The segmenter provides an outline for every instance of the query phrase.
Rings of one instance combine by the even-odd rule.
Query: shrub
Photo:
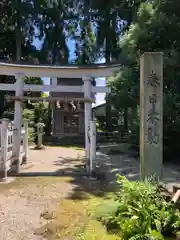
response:
[[[34,128],[28,128],[28,142],[30,145],[34,143],[35,139],[35,135],[36,137],[34,130]]]
[[[32,127],[30,128],[34,127],[34,121],[35,117],[34,114],[34,110],[32,109],[24,109],[23,112],[23,119],[27,119],[28,121],[28,127]]]
[[[143,181],[139,181],[131,182],[124,177],[117,175],[117,181],[120,186],[120,191],[116,193],[113,199],[114,203],[114,209],[112,206],[112,199],[110,204],[105,203],[104,208],[102,206],[100,211],[97,210],[96,214],[96,218],[101,221],[105,224],[108,230],[114,230],[118,231],[122,238],[126,240],[129,239],[133,240],[138,239],[164,239],[165,236],[173,236],[179,231],[180,227],[180,212],[173,203],[167,201],[167,200],[161,189],[159,184],[152,181],[153,179]],[[105,212],[102,211],[103,208]]]

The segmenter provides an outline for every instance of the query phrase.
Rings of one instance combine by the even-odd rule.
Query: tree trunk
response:
[[[52,127],[52,113],[53,109],[52,111],[53,107],[53,103],[49,102],[48,107],[48,119],[47,124],[45,128],[45,134],[46,136],[50,136],[51,135]]]
[[[124,109],[124,129],[127,134],[128,131],[128,109],[126,106]]]
[[[111,104],[109,100],[108,99],[108,94],[106,94],[106,131],[110,131],[111,133],[112,127],[112,123],[111,108]],[[110,64],[111,59],[109,58],[111,58],[110,54],[110,50],[108,35],[106,38],[106,49],[105,56],[106,64]],[[106,81],[107,83],[107,80]]]
[[[4,111],[5,107],[5,91],[1,91],[0,94],[0,119],[3,118]]]
[[[49,102],[48,107],[48,117],[47,124],[45,128],[45,134],[46,136],[50,136],[52,131],[52,118],[53,104],[55,103]],[[51,64],[52,64],[52,65],[56,63],[57,56],[56,45],[55,43],[54,46],[52,50],[52,54],[53,56]]]
[[[22,53],[22,36],[21,21],[21,14],[19,8],[20,10],[21,0],[17,0],[16,4],[16,8],[15,11],[16,9],[15,18],[16,18],[15,23],[15,28],[16,44],[16,61],[21,61]]]
[[[22,35],[21,30],[21,28],[19,20],[17,22],[16,31],[15,29],[16,37],[16,61],[21,61],[22,53],[22,38],[21,33]]]
[[[16,29],[16,61],[20,61],[21,60],[22,52],[21,47],[22,49],[21,37],[20,36],[21,32],[20,29]]]

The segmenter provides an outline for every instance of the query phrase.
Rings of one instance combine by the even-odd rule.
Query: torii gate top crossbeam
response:
[[[83,66],[71,65],[52,66],[40,65],[36,65],[18,64],[6,62],[0,62],[0,74],[2,75],[6,75],[13,76],[20,75],[30,77],[50,77],[73,78],[94,77],[92,78],[106,77],[110,76],[113,72],[118,71],[122,68],[120,64],[114,64],[108,65],[104,64],[82,65]]]

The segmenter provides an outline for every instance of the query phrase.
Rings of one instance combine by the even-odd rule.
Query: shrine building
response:
[[[80,91],[82,92],[52,92],[51,91],[50,96],[55,97],[64,97],[65,101],[64,103],[62,103],[58,101],[54,102],[52,108],[52,135],[59,138],[67,136],[73,136],[84,135],[85,133],[84,107],[84,103],[82,102],[74,101],[68,102],[66,103],[66,99],[71,98],[83,98],[84,96],[84,92]],[[80,78],[57,78],[57,85],[72,86],[83,86],[83,80]],[[95,85],[95,81],[93,79],[92,83],[93,87]],[[51,78],[51,83],[52,85],[54,80],[53,78],[53,82]],[[94,97],[94,93],[93,96],[91,97]]]

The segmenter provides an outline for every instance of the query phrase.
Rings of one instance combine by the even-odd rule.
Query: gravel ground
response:
[[[23,240],[27,239],[34,240],[43,238],[34,234],[35,230],[41,226],[46,221],[40,218],[40,216],[43,212],[48,210],[50,212],[56,209],[61,200],[59,199],[66,197],[73,191],[74,185],[68,182],[62,181],[58,178],[48,176],[64,168],[68,167],[72,168],[80,156],[83,156],[83,151],[61,148],[46,148],[46,150],[35,151],[30,149],[29,154],[29,163],[25,166],[23,168],[21,172],[25,174],[28,173],[43,173],[43,175],[49,175],[42,177],[22,177],[18,178],[13,182],[6,185],[0,185],[0,240]],[[70,163],[66,162],[67,158]]]
[[[60,199],[68,196],[76,186],[70,182],[64,181],[60,178],[51,176],[61,174],[63,170],[64,172],[71,171],[75,166],[84,156],[84,151],[57,147],[48,147],[44,150],[30,150],[29,153],[28,164],[23,166],[21,172],[23,176],[16,178],[14,182],[7,184],[0,184],[0,240],[39,240],[43,238],[34,234],[35,230],[46,222],[40,216],[43,212],[48,210],[48,212],[55,211],[60,202]],[[125,175],[130,179],[134,180],[139,178],[139,162],[133,158],[132,158],[127,155],[121,155],[108,156],[98,152],[97,156],[100,163],[107,166],[112,169],[114,169],[114,172],[108,176],[114,178],[115,173],[119,172],[120,174]],[[170,189],[175,183],[180,183],[180,169],[172,165],[164,166],[164,182],[167,183]],[[27,177],[28,173],[34,176]]]

